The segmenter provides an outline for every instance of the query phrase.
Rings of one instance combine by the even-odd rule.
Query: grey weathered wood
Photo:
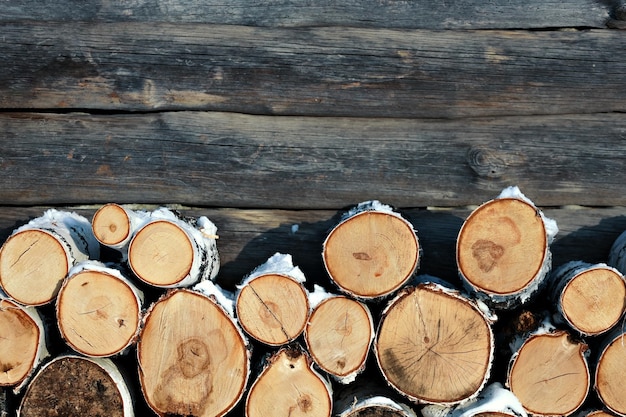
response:
[[[488,28],[604,27],[611,8],[611,1],[575,0],[495,0],[487,2],[461,0],[434,2],[425,0],[402,2],[393,2],[345,0],[340,2],[325,0],[312,2],[305,0],[282,0],[269,3],[246,0],[236,0],[225,3],[213,0],[180,2],[176,0],[104,1],[75,2],[67,0],[48,2],[25,0],[14,0],[3,5],[0,17],[2,21],[28,20],[79,21],[95,21],[194,22],[258,26],[342,26],[449,29]]]
[[[326,235],[342,214],[343,210],[285,210],[229,209],[178,207],[182,214],[196,217],[205,214],[218,226],[218,249],[223,263],[217,281],[231,289],[247,274],[276,252],[292,254],[293,260],[313,282],[326,282],[321,256],[321,248]],[[553,265],[559,265],[571,260],[580,260],[591,263],[606,262],[610,248],[614,241],[626,228],[626,207],[600,208],[568,208],[543,209],[544,214],[556,221],[560,229],[551,249],[553,253]],[[457,279],[455,257],[456,238],[464,219],[470,214],[471,209],[407,209],[399,210],[415,227],[424,251],[419,272],[431,274],[455,282]],[[4,242],[13,229],[42,214],[46,207],[6,207],[0,207],[0,242]],[[90,219],[97,207],[68,207],[63,209],[74,210]],[[155,207],[143,206],[144,210]]]
[[[0,114],[0,129],[5,140],[0,142],[0,204],[7,205],[95,204],[110,202],[131,203],[172,203],[218,207],[336,209],[365,200],[376,199],[398,207],[459,206],[479,204],[494,197],[506,186],[518,185],[525,194],[541,207],[574,204],[597,206],[626,205],[626,174],[623,168],[626,149],[626,118],[619,114],[582,115],[539,117],[511,117],[452,121],[434,120],[280,117],[204,112],[168,112],[152,114],[116,115],[11,113]]]
[[[625,111],[626,59],[619,51],[626,50],[626,38],[621,31],[601,30],[577,31],[448,31],[365,29],[339,27],[286,29],[190,24],[136,23],[1,23],[0,55],[3,59],[3,69],[0,73],[0,109],[60,109],[64,108],[118,111],[193,110],[227,111],[256,114],[373,117],[446,118],[486,116],[589,113]]]

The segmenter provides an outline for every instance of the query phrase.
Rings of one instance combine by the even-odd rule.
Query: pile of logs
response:
[[[187,218],[171,210],[138,211],[116,204],[103,205],[90,220],[71,212],[49,210],[15,230],[0,249],[0,415],[30,416],[133,416],[141,403],[159,416],[203,416],[243,415],[247,417],[330,416],[448,417],[457,416],[626,416],[626,390],[620,378],[626,374],[626,347],[623,320],[626,303],[626,232],[615,242],[607,263],[593,265],[575,260],[553,268],[550,246],[559,228],[514,186],[472,211],[459,232],[456,249],[459,283],[450,283],[418,273],[423,254],[416,229],[399,212],[377,201],[362,202],[344,214],[322,243],[321,258],[329,277],[307,277],[288,254],[277,253],[249,273],[232,292],[219,286],[218,228],[206,217]]]

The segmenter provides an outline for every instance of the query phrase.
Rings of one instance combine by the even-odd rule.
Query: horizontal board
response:
[[[626,50],[626,38],[621,31],[599,30],[577,31],[439,31],[342,28],[338,27],[286,29],[190,24],[183,25],[154,23],[22,23],[0,23],[1,38],[0,51],[4,64],[0,76],[0,109],[82,109],[116,111],[203,110],[276,115],[432,118],[613,112],[626,112],[623,87],[626,83],[626,58],[615,51]]]
[[[13,0],[3,5],[0,21],[28,20],[83,21],[199,22],[206,23],[257,26],[343,26],[450,29],[455,28],[515,28],[604,27],[612,3],[589,0],[494,0],[487,2],[464,0],[437,2],[423,0],[411,1],[367,1],[348,0],[339,2],[328,0],[312,2],[305,0],[281,0],[268,3],[248,0],[234,0],[226,3],[213,0],[199,1],[161,0],[108,1],[103,0],[79,2],[68,0],[36,2],[29,0]]]
[[[298,209],[336,209],[364,200],[377,199],[397,207],[461,206],[478,204],[494,197],[505,187],[515,184],[539,206],[557,206],[575,204],[593,206],[626,205],[626,174],[623,168],[626,151],[626,118],[619,114],[523,117],[442,121],[438,120],[281,117],[205,112],[168,112],[152,114],[114,115],[10,113],[0,114],[0,129],[5,140],[0,142],[0,202],[5,205],[95,204],[113,201],[121,203],[176,203],[199,206]]]
[[[207,216],[218,226],[218,245],[222,266],[217,279],[224,287],[232,289],[246,275],[276,252],[291,254],[295,265],[299,266],[310,280],[325,285],[325,274],[321,257],[322,244],[329,231],[338,221],[344,210],[258,210],[193,208],[176,206],[182,214],[193,217]],[[576,208],[544,209],[544,214],[557,222],[560,231],[551,247],[554,266],[560,265],[571,260],[579,260],[592,263],[606,262],[610,247],[622,231],[626,230],[626,207],[609,208]],[[455,253],[456,241],[461,225],[472,209],[425,210],[421,209],[401,209],[402,215],[411,222],[417,231],[423,253],[419,272],[434,275],[452,282],[457,280]],[[40,215],[45,211],[46,207],[0,207],[0,242],[4,242],[15,228]],[[75,211],[90,219],[98,207],[72,207],[64,209]],[[150,206],[141,206],[142,210],[155,208]]]

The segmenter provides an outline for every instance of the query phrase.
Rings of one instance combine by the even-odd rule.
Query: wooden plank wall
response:
[[[503,187],[516,185],[558,223],[561,230],[553,247],[555,265],[572,259],[603,262],[614,239],[626,228],[626,116],[626,14],[621,0],[555,0],[341,1],[278,0],[274,2],[149,0],[38,1],[16,0],[0,5],[0,234],[3,242],[13,229],[51,207],[69,208],[89,216],[106,202],[175,206],[188,215],[207,215],[218,224],[223,265],[219,279],[229,287],[276,251],[289,252],[308,275],[322,276],[321,242],[343,208],[373,198],[397,207],[415,224],[424,246],[423,272],[455,280],[454,245],[459,228],[473,207],[496,196]]]

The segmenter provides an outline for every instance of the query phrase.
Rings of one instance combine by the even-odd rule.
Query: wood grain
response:
[[[107,21],[170,22],[183,23],[194,22],[256,26],[341,26],[456,29],[479,28],[541,28],[572,27],[603,27],[614,6],[608,1],[578,0],[494,0],[487,2],[460,0],[437,2],[421,0],[407,2],[401,1],[349,0],[338,2],[327,0],[312,2],[305,0],[282,0],[269,3],[246,0],[234,0],[227,3],[211,0],[206,1],[144,0],[129,2],[101,0],[77,3],[70,0],[40,3],[22,0],[16,0],[4,5],[0,20],[5,21],[25,20],[84,21]]]
[[[524,117],[447,121],[388,119],[275,117],[202,112],[168,112],[159,114],[109,115],[18,113],[0,115],[0,127],[5,141],[0,142],[0,201],[5,205],[30,205],[126,203],[181,204],[193,206],[304,209],[337,209],[373,198],[397,207],[459,206],[476,205],[493,198],[506,186],[516,185],[539,206],[560,206],[570,204],[597,206],[626,205],[626,174],[623,169],[623,156],[626,151],[626,119],[618,114]]]
[[[86,23],[21,22],[0,24],[0,52],[5,64],[0,76],[0,109],[79,109],[118,111],[204,110],[276,115],[433,118],[614,112],[626,111],[623,88],[626,83],[626,62],[618,51],[626,49],[626,39],[620,31],[601,30],[547,31],[464,31],[368,29],[343,27],[259,28],[240,26],[128,22],[118,23]]]

